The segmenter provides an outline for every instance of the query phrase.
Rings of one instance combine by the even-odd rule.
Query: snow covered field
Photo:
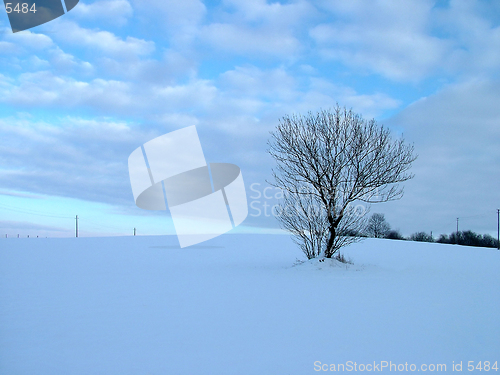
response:
[[[10,375],[173,374],[324,374],[331,364],[349,364],[377,371],[385,363],[415,365],[415,373],[443,363],[451,374],[453,365],[462,362],[462,372],[467,373],[468,361],[500,363],[500,252],[492,249],[399,241],[369,239],[346,248],[345,253],[355,264],[347,267],[328,260],[322,264],[316,260],[293,266],[297,258],[306,259],[286,235],[225,235],[191,248],[179,249],[176,236],[49,239],[0,239],[0,374]]]

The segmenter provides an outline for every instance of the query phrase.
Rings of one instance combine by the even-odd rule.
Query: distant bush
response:
[[[484,234],[482,240],[484,248],[485,247],[498,248],[498,241],[490,235],[488,234]]]
[[[436,242],[441,243],[450,243],[449,240],[449,239],[448,235],[444,234],[441,234],[439,238],[436,241]]]
[[[385,236],[386,239],[403,240],[405,240],[405,237],[401,235],[401,234],[399,231],[395,230],[390,230]]]
[[[485,247],[495,248],[498,247],[498,241],[488,234],[481,235],[469,230],[465,231],[455,232],[448,236],[442,233],[437,241],[437,242],[441,243],[452,244],[456,244],[468,246]]]
[[[416,232],[410,236],[410,240],[414,241],[425,242],[434,242],[434,240],[432,236],[431,235],[424,232]]]
[[[354,237],[367,237],[367,235],[359,231],[353,230],[349,230],[342,234],[347,236]]]

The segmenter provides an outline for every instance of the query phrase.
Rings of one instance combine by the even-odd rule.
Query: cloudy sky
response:
[[[447,1],[413,0],[288,1],[242,0],[202,1],[198,0],[85,0],[63,17],[29,30],[12,34],[5,11],[0,14],[0,236],[74,236],[75,214],[80,216],[80,236],[131,235],[135,226],[139,234],[162,234],[175,233],[168,214],[143,211],[135,206],[129,182],[127,159],[131,152],[151,138],[195,124],[208,162],[228,162],[240,165],[247,189],[250,215],[239,230],[258,232],[278,227],[268,208],[274,203],[274,191],[266,188],[273,162],[266,153],[268,135],[283,115],[328,109],[338,103],[390,127],[396,137],[402,133],[420,155],[412,170],[416,178],[406,183],[402,200],[371,206],[371,212],[384,212],[391,226],[406,235],[419,231],[433,232],[434,236],[455,231],[458,216],[460,229],[496,235],[496,209],[500,207],[500,1],[451,0]]]

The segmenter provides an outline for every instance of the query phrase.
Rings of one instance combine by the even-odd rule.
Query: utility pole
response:
[[[499,251],[500,249],[500,209],[497,209],[497,247]]]
[[[456,230],[458,236],[459,224],[459,218],[457,217],[456,221],[457,219],[457,229]]]
[[[76,215],[76,237],[78,237],[78,215]]]
[[[136,236],[136,228],[134,228],[134,236]]]

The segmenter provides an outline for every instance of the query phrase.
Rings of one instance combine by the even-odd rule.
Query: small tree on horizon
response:
[[[370,218],[366,229],[367,235],[371,237],[378,238],[385,238],[389,232],[391,228],[389,224],[385,219],[384,214],[378,213],[374,213]]]
[[[331,111],[322,110],[314,114],[310,112],[307,116],[286,116],[281,119],[269,142],[269,152],[278,164],[273,171],[274,181],[271,185],[281,188],[284,194],[275,215],[283,228],[291,233],[295,241],[309,259],[323,254],[326,258],[330,258],[342,247],[358,240],[360,236],[350,236],[349,233],[359,233],[363,231],[367,219],[355,204],[363,202],[368,203],[385,202],[401,198],[403,194],[403,188],[398,185],[414,176],[407,173],[415,159],[413,146],[406,144],[403,138],[393,140],[388,129],[377,124],[374,120],[366,121],[359,115],[338,105]]]

